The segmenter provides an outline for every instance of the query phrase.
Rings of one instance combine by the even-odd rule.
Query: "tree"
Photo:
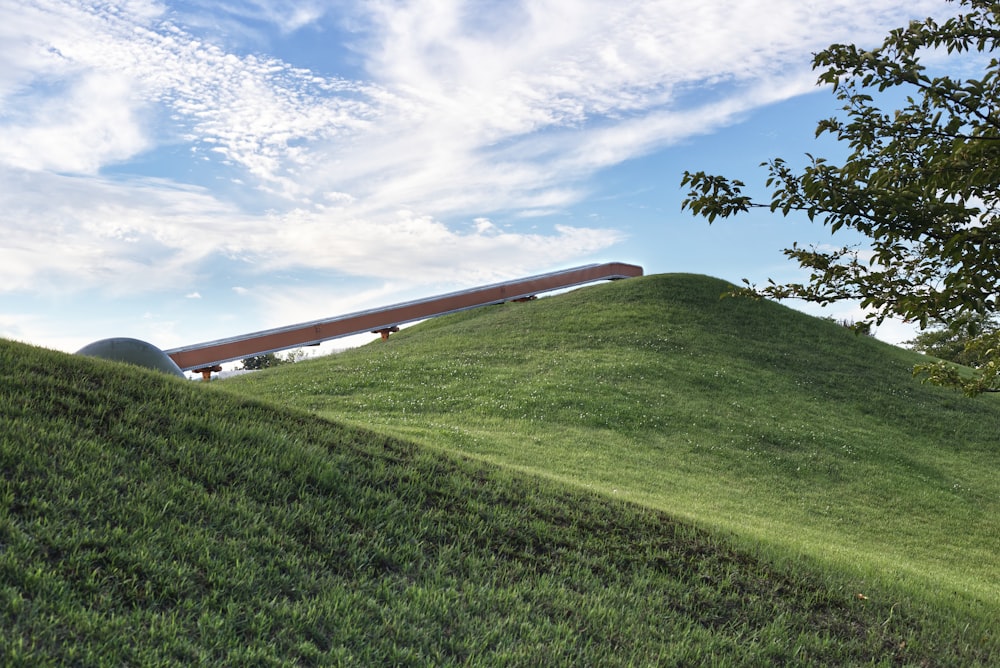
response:
[[[940,322],[919,333],[916,337],[904,344],[916,351],[948,361],[974,368],[980,368],[989,361],[988,351],[971,344],[984,338],[984,335],[995,335],[1000,329],[1000,319],[996,314],[982,315],[975,313],[957,317],[946,322]]]
[[[272,367],[280,365],[283,361],[274,353],[263,353],[242,359],[242,368],[245,370],[258,370]]]
[[[258,370],[286,364],[296,363],[306,358],[306,353],[301,347],[287,351],[283,357],[275,353],[264,353],[248,357],[241,360],[243,370]]]
[[[786,216],[798,212],[832,230],[853,229],[870,239],[870,248],[846,247],[832,250],[794,245],[783,252],[809,272],[808,282],[758,286],[748,283],[738,292],[758,297],[797,298],[824,305],[841,300],[857,300],[872,313],[867,322],[877,324],[894,315],[927,327],[929,322],[997,313],[1000,278],[1000,63],[992,56],[1000,39],[1000,5],[982,0],[958,0],[962,12],[940,23],[931,18],[891,31],[880,46],[870,50],[836,43],[813,57],[819,83],[830,85],[844,113],[818,122],[816,135],[831,134],[851,151],[841,166],[811,155],[802,171],[793,170],[781,157],[765,163],[770,203],[759,203],[743,193],[744,182],[699,172],[685,172],[681,184],[690,188],[681,206],[712,221],[762,206]],[[985,349],[988,359],[971,378],[936,364],[919,369],[932,381],[959,386],[971,394],[1000,388],[1000,346],[986,333],[969,342]],[[931,49],[954,56],[982,53],[981,78],[931,76],[919,59]],[[908,93],[900,109],[884,111],[876,104],[875,95],[896,90]]]

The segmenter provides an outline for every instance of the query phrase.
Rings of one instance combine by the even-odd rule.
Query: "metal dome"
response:
[[[82,348],[75,354],[129,363],[185,378],[184,373],[174,361],[164,352],[150,343],[136,339],[119,337],[99,340]]]

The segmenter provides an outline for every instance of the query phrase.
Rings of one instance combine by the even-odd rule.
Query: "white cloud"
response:
[[[133,155],[156,139],[174,141],[181,137],[236,164],[278,191],[295,191],[293,176],[303,157],[295,141],[334,137],[361,127],[372,113],[364,87],[344,80],[317,77],[272,58],[236,55],[197,39],[164,18],[161,6],[136,2],[122,7],[43,0],[0,13],[0,20],[11,14],[13,26],[0,32],[0,86],[0,106],[24,110],[11,122],[0,118],[0,136],[9,148],[0,154],[0,161],[23,168],[92,173],[102,166]],[[137,118],[155,105],[172,118],[172,129],[146,129]]]
[[[284,269],[291,266],[332,267],[351,275],[387,278],[405,276],[417,283],[463,276],[473,280],[494,279],[499,275],[515,275],[524,270],[561,263],[598,252],[621,240],[623,235],[615,230],[558,226],[549,234],[502,231],[492,226],[477,225],[473,231],[465,233],[453,230],[435,218],[405,210],[399,211],[390,219],[379,219],[377,224],[365,224],[348,213],[336,215],[297,210],[281,216],[261,228],[261,236],[248,235],[238,251],[249,254],[267,270]]]
[[[229,236],[245,230],[246,220],[232,206],[221,203],[202,190],[154,180],[133,181],[123,183],[97,177],[78,177],[0,168],[0,179],[13,187],[0,189],[0,227],[4,232],[3,261],[0,265],[0,292],[35,291],[44,293],[81,291],[99,286],[111,292],[131,293],[173,286],[193,279],[195,270],[209,255],[227,250]]]
[[[2,312],[0,315],[0,338],[22,341],[26,341],[30,340],[29,332],[38,325],[39,317],[35,314],[23,312]]]
[[[150,145],[138,113],[140,106],[126,78],[105,73],[88,72],[72,84],[65,97],[40,99],[33,105],[30,99],[22,101],[32,107],[30,118],[0,127],[0,163],[31,170],[48,170],[94,174],[102,166],[132,157]]]
[[[273,23],[279,27],[282,32],[287,33],[293,32],[314,23],[326,14],[329,9],[329,4],[315,1],[299,0],[256,0],[249,3],[253,10],[250,15]]]
[[[391,278],[407,274],[419,283],[459,274],[477,278],[568,261],[600,251],[623,238],[618,231],[561,226],[546,234],[505,231],[482,225],[468,232],[455,231],[434,217],[403,210],[381,217],[360,218],[351,206],[327,211],[298,209],[285,213],[246,215],[197,188],[182,188],[158,180],[119,182],[97,177],[81,178],[13,170],[0,170],[0,177],[17,187],[0,191],[0,224],[5,234],[0,276],[0,292],[38,291],[58,294],[97,288],[120,294],[181,288],[195,283],[221,257],[237,263],[247,275],[298,268],[329,269],[356,276]]]
[[[563,211],[588,195],[590,177],[601,170],[733,122],[752,110],[813,89],[810,53],[834,41],[870,41],[912,16],[942,11],[939,0],[825,0],[620,0],[481,0],[377,0],[365,3],[274,0],[186,3],[184,11],[156,0],[11,0],[0,7],[0,182],[0,229],[3,233],[0,294],[48,294],[89,290],[113,294],[162,292],[193,297],[214,278],[248,301],[270,299],[261,272],[308,270],[377,278],[387,285],[401,277],[427,287],[454,279],[483,283],[590,258],[624,239],[620,230],[573,225],[531,228],[531,218]],[[286,35],[313,25],[350,22],[352,44],[365,81],[321,75],[272,56],[235,48],[211,21],[235,30],[263,31],[259,23],[275,25]],[[178,148],[165,168],[175,181],[122,175],[166,148]],[[493,220],[517,221],[517,227],[498,226]]]
[[[282,286],[262,285],[255,288],[256,313],[261,329],[289,325],[352,313],[401,302],[413,296],[412,288],[404,277],[395,277],[377,286],[350,290],[333,290],[327,285],[312,285]],[[422,292],[417,292],[415,296],[430,296]]]
[[[613,152],[591,158],[571,180],[676,140],[681,124],[691,123],[690,106],[676,107],[694,87],[733,82],[760,88],[780,77],[798,82],[770,100],[803,92],[809,52],[835,39],[859,39],[880,33],[889,16],[906,16],[938,4],[926,1],[901,7],[899,2],[754,2],[543,0],[523,4],[422,0],[372,3],[354,8],[354,16],[368,17],[366,64],[374,79],[366,83],[319,76],[273,58],[229,53],[186,32],[156,3],[133,2],[124,9],[51,0],[22,5],[14,15],[16,30],[2,35],[10,76],[5,104],[42,97],[49,82],[62,83],[67,91],[41,103],[44,108],[77,110],[68,123],[42,119],[0,127],[7,137],[23,137],[0,156],[16,166],[90,172],[140,151],[158,138],[137,119],[154,102],[173,114],[174,135],[246,171],[271,192],[302,201],[332,190],[387,206],[435,206],[431,213],[468,210],[493,188],[497,195],[479,207],[545,207],[531,199],[548,198],[558,206],[579,198],[582,191],[567,184],[532,187],[539,173],[552,174],[508,147],[529,147],[543,130],[571,129],[577,146],[587,146],[613,128],[646,126],[647,134]],[[276,22],[288,31],[314,21],[325,12],[319,4],[260,1],[226,4],[229,15]],[[717,118],[713,105],[731,106],[725,92],[695,105]],[[8,92],[23,89],[16,100]]]
[[[541,0],[529,3],[476,3],[417,0],[373,3],[368,67],[382,91],[377,123],[328,143],[319,141],[307,151],[315,168],[297,181],[304,194],[332,186],[370,205],[406,206],[427,211],[480,214],[500,210],[554,210],[576,202],[586,195],[585,180],[600,170],[729,123],[755,108],[815,90],[815,74],[809,69],[810,53],[837,39],[874,39],[895,16],[900,20],[939,3],[872,2],[861,5],[849,0],[827,3],[661,1],[622,2]]]
[[[217,25],[221,22],[225,23],[228,31],[252,34],[257,33],[248,24],[263,22],[272,24],[285,34],[294,32],[317,22],[333,9],[331,2],[321,2],[314,0],[232,0],[222,3],[212,0],[194,0],[193,4],[198,9],[185,12],[181,15],[186,23],[200,26]],[[255,35],[256,39],[264,41],[266,37]]]

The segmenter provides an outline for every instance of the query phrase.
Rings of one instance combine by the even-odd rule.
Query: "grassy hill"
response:
[[[765,549],[772,558],[811,558],[878,586],[900,585],[909,595],[945,605],[997,612],[1000,600],[1000,404],[993,395],[970,400],[957,393],[919,383],[910,372],[920,356],[773,303],[719,298],[728,285],[700,275],[660,275],[601,285],[527,303],[514,303],[438,318],[371,345],[341,355],[228,381],[225,386],[396,434],[647,505],[714,530],[722,529]]]
[[[529,303],[503,305],[430,321],[363,349],[210,385],[185,382],[140,369],[0,342],[0,665],[229,664],[233,665],[760,665],[875,664],[988,665],[995,657],[997,509],[997,405],[921,386],[910,379],[907,354],[771,304],[718,300],[721,284],[703,277],[665,276],[607,284]]]

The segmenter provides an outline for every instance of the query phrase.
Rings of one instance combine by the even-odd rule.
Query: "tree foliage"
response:
[[[879,323],[891,315],[926,325],[959,316],[996,314],[1000,281],[1000,63],[992,56],[1000,39],[1000,4],[978,0],[958,0],[962,11],[941,23],[931,18],[891,31],[881,45],[869,51],[854,45],[833,45],[813,57],[820,84],[830,85],[844,113],[818,122],[816,136],[828,134],[847,144],[850,152],[841,166],[811,155],[804,170],[794,170],[781,157],[765,163],[770,202],[756,202],[744,193],[744,182],[701,172],[685,172],[681,184],[690,188],[682,207],[713,221],[761,206],[787,216],[795,212],[830,228],[855,230],[870,238],[869,248],[845,247],[832,250],[794,245],[783,252],[809,272],[808,282],[756,286],[749,283],[742,293],[773,298],[797,298],[825,305],[840,300],[857,300],[871,312],[870,322]],[[969,342],[984,349],[987,360],[972,379],[940,365],[921,369],[932,381],[958,385],[971,394],[1000,387],[1000,350],[986,333]],[[929,74],[921,60],[930,50],[976,63],[978,78]],[[882,110],[876,98],[880,93],[905,91],[905,102],[898,109]]]
[[[1000,318],[996,315],[982,315],[974,313],[956,317],[950,321],[938,323],[921,332],[913,339],[904,343],[913,350],[948,361],[974,368],[980,368],[989,362],[988,350],[978,345],[973,345],[1000,331]]]
[[[248,357],[241,360],[243,370],[258,370],[286,364],[296,363],[306,358],[306,354],[301,348],[298,348],[287,351],[284,356],[274,353],[264,353]]]
[[[245,370],[259,370],[276,366],[282,364],[282,360],[274,353],[263,353],[242,359],[242,368]]]

